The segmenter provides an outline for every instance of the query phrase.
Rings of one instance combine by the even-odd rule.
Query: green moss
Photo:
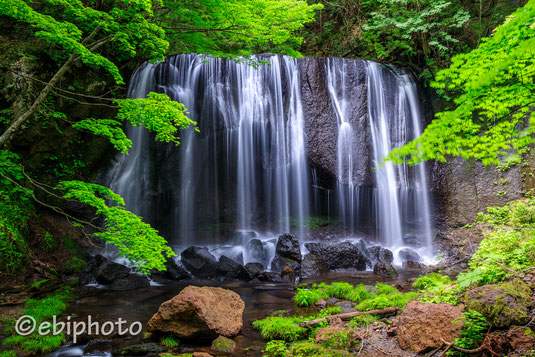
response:
[[[17,356],[16,352],[12,350],[7,350],[9,351],[4,351],[0,352],[0,357],[17,357]]]
[[[305,337],[307,330],[298,324],[304,320],[302,318],[294,317],[288,317],[270,316],[264,319],[252,322],[254,327],[259,330],[261,334],[265,339],[274,340],[296,341]]]
[[[351,330],[347,329],[342,331],[331,331],[325,334],[325,340],[320,344],[323,346],[330,349],[341,350],[348,350],[353,347],[354,343],[355,343],[355,339]]]
[[[217,337],[212,343],[211,349],[214,351],[219,352],[226,352],[230,353],[234,352],[236,345],[234,341],[225,337],[221,336]]]
[[[294,343],[291,347],[287,352],[286,356],[291,357],[342,357],[351,356],[351,354],[344,350],[331,349],[321,345],[316,344],[311,342],[306,341],[302,342]]]
[[[173,349],[179,346],[180,344],[180,342],[172,336],[165,336],[160,339],[160,342],[168,349]]]
[[[348,322],[347,327],[355,329],[357,329],[368,326],[379,320],[379,317],[374,315],[360,315],[354,317]]]

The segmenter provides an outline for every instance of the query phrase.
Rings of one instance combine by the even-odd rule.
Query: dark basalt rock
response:
[[[166,271],[159,271],[155,270],[151,271],[151,278],[160,281],[163,279],[178,281],[183,280],[191,279],[191,274],[181,266],[176,263],[173,258],[169,258],[165,263]]]
[[[282,281],[281,279],[281,275],[279,273],[273,272],[264,272],[259,275],[258,279],[263,282],[273,282],[278,283]]]
[[[300,262],[302,258],[298,239],[294,236],[289,234],[284,234],[279,237],[277,242],[276,249],[276,254],[282,257],[294,260]]]
[[[390,277],[394,277],[398,275],[398,274],[395,269],[391,263],[387,263],[379,262],[375,264],[373,272],[377,275],[381,276]]]
[[[245,269],[251,277],[252,279],[257,278],[264,272],[264,267],[262,264],[253,262],[252,262],[245,264]]]
[[[359,249],[350,242],[346,241],[347,242],[332,242],[310,243],[305,244],[306,248],[313,254],[323,259],[331,270],[338,269],[354,268],[358,270],[366,270],[367,259]]]
[[[312,254],[307,254],[303,259],[301,263],[301,277],[313,277],[322,275],[328,273],[329,269],[326,263],[323,259],[316,255]]]
[[[377,261],[377,262],[388,263],[392,263],[394,259],[393,254],[390,250],[377,245],[376,246],[372,246],[368,248],[369,253],[370,251],[371,258]]]
[[[285,266],[289,266],[291,268],[297,273],[299,274],[301,270],[301,263],[297,261],[288,258],[284,258],[279,255],[275,255],[271,263],[271,271],[278,272],[278,273],[282,272],[282,271]]]
[[[402,261],[408,261],[419,262],[422,260],[417,252],[410,248],[404,248],[399,251],[399,256]]]
[[[215,274],[217,261],[215,257],[209,252],[208,248],[191,246],[185,250],[181,254],[181,260],[183,265],[195,276],[201,278],[212,278]]]
[[[117,349],[113,351],[113,355],[120,356],[138,356],[155,355],[164,352],[168,349],[164,346],[158,345],[154,343],[149,343],[147,344],[143,344],[128,346]]]
[[[229,279],[246,280],[245,281],[251,280],[251,277],[245,268],[240,264],[229,258],[225,256],[221,256],[219,260],[216,265],[216,276]]]
[[[126,278],[130,273],[131,269],[123,265],[110,261],[106,261],[100,265],[97,271],[96,278],[97,282],[101,284],[107,285],[112,284],[115,280]]]
[[[281,278],[282,282],[292,284],[294,284],[296,281],[297,276],[295,271],[290,267],[286,265],[282,270],[281,274]]]
[[[424,267],[423,265],[418,262],[407,260],[402,263],[402,268],[408,270],[418,271],[423,269]]]
[[[110,286],[110,290],[121,291],[133,290],[150,286],[150,283],[147,277],[135,274],[130,274],[125,278],[119,279],[113,282]]]

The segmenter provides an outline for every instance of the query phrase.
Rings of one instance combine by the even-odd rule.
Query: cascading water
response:
[[[365,61],[340,59],[293,59],[282,56],[257,57],[270,63],[257,68],[241,63],[189,54],[170,57],[158,65],[144,64],[132,78],[128,97],[142,98],[151,91],[162,92],[185,105],[191,119],[198,123],[200,134],[191,128],[181,132],[181,143],[178,147],[155,142],[146,129],[129,127],[128,135],[134,144],[129,156],[121,156],[109,175],[109,186],[125,198],[127,208],[142,216],[159,230],[176,247],[215,244],[228,255],[229,249],[246,262],[253,260],[247,248],[251,238],[261,238],[270,257],[274,254],[274,239],[278,234],[293,231],[303,240],[309,239],[305,228],[312,212],[324,212],[330,217],[338,216],[345,226],[345,237],[352,237],[364,232],[390,247],[401,246],[410,241],[429,248],[432,238],[431,205],[427,190],[426,173],[424,164],[413,167],[381,162],[390,150],[418,136],[424,124],[413,79],[402,71]],[[307,148],[310,131],[303,107],[303,65],[307,60],[323,63],[324,82],[328,98],[313,98],[316,102],[328,100],[337,123],[336,152],[325,154],[333,156],[336,185],[320,187],[317,167],[308,168]],[[223,227],[229,227],[230,233],[219,234]],[[337,214],[331,208],[331,202],[336,202]]]
[[[395,165],[390,161],[383,161],[392,149],[418,137],[421,133],[422,118],[414,84],[411,78],[400,70],[387,67],[368,61],[367,66],[368,108],[375,164],[377,221],[379,236],[383,237],[386,246],[397,247],[420,241],[420,245],[430,249],[432,242],[432,227],[430,215],[430,201],[427,188],[425,164],[422,163],[412,168],[405,164]]]

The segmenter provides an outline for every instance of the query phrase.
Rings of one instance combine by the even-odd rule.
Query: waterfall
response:
[[[378,233],[387,246],[394,247],[402,246],[415,240],[420,241],[420,245],[430,248],[432,244],[432,227],[430,213],[430,200],[427,187],[425,163],[410,167],[406,164],[395,165],[390,161],[383,161],[393,147],[398,147],[421,135],[422,117],[414,82],[410,76],[398,69],[382,66],[373,62],[367,62],[368,109],[375,165],[376,189],[375,197],[377,210]]]
[[[337,58],[315,59],[311,58],[295,59],[284,56],[257,56],[269,64],[256,67],[230,60],[187,54],[169,57],[162,64],[143,64],[131,79],[128,97],[142,98],[151,91],[164,93],[185,105],[190,118],[198,123],[200,133],[191,128],[180,132],[180,146],[154,142],[154,136],[142,128],[128,127],[127,134],[134,144],[128,156],[121,155],[107,177],[110,188],[125,198],[127,208],[142,216],[153,225],[175,246],[184,247],[190,245],[246,246],[255,237],[271,244],[267,249],[274,255],[273,239],[280,233],[294,232],[303,240],[314,239],[307,230],[312,212],[329,216],[329,224],[342,224],[342,238],[366,235],[392,248],[406,245],[431,247],[433,229],[430,215],[432,204],[428,192],[425,164],[412,167],[382,161],[391,149],[419,136],[424,124],[414,79],[402,70],[364,61]],[[336,130],[332,150],[322,153],[322,159],[334,163],[323,167],[311,162],[307,153],[312,146],[321,150],[327,143],[316,138],[314,130],[326,130],[313,127],[310,116],[317,111],[315,105],[326,101],[327,113],[322,122],[333,120]],[[321,70],[320,84],[325,86],[324,97],[304,98],[303,71],[310,70],[303,65],[315,61]],[[245,248],[241,253],[245,262],[250,261]]]

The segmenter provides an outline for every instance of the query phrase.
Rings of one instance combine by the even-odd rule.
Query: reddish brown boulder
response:
[[[455,323],[452,321],[461,317],[462,310],[454,305],[442,303],[438,304],[411,302],[406,307],[402,314],[400,315],[397,329],[398,341],[402,349],[408,349],[420,353],[437,348],[443,345],[442,339],[449,342],[458,337],[462,328],[462,322]]]
[[[171,333],[181,338],[188,339],[213,339],[220,335],[227,337],[235,337],[240,331],[243,324],[242,316],[245,305],[239,295],[232,291],[220,288],[188,286],[172,299],[161,304],[158,311],[148,322],[148,331]]]

